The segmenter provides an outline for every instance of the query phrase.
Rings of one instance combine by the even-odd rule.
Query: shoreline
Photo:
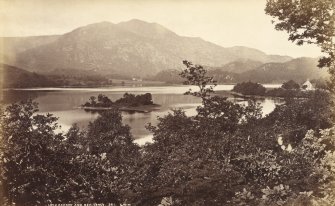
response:
[[[279,99],[283,100],[287,98],[303,99],[307,99],[307,97],[294,97],[296,96],[288,97],[273,96],[263,95],[265,96],[257,95],[247,95],[240,93],[232,91],[229,92],[229,93],[234,96],[236,96],[242,98],[260,98],[258,99],[264,98],[262,99],[266,98]]]
[[[158,108],[162,106],[158,104],[153,104],[151,105],[143,105],[134,107],[130,106],[121,106],[103,107],[91,107],[81,106],[77,108],[82,109],[89,111],[100,111],[117,109],[121,111],[129,112],[133,112],[148,113],[152,111],[155,111],[160,109]]]
[[[3,91],[9,91],[13,90],[20,91],[38,91],[67,90],[71,90],[71,89],[75,90],[96,89],[103,89],[101,90],[108,89],[116,89],[127,88],[131,88],[162,87],[189,87],[190,85],[181,84],[163,83],[161,84],[138,84],[118,85],[108,85],[88,86],[59,86],[39,87],[30,87],[4,88],[0,88]],[[281,84],[273,83],[274,84],[265,83],[261,84],[266,88],[276,88],[280,87]],[[218,86],[222,85],[227,86],[233,86],[237,84],[238,83],[225,83],[227,84],[222,83],[217,85]],[[219,91],[221,90],[216,90]],[[229,90],[224,90],[227,91]]]

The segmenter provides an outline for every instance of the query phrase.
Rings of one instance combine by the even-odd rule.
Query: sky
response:
[[[28,36],[62,34],[69,32],[77,28],[88,24],[106,21],[117,23],[134,19],[138,19],[150,22],[158,23],[182,36],[199,37],[207,41],[212,42],[224,47],[241,46],[245,46],[258,49],[268,54],[288,55],[294,57],[308,56],[311,57],[317,57],[321,55],[319,48],[314,45],[308,45],[298,46],[287,40],[288,34],[283,31],[276,31],[271,21],[271,17],[266,15],[264,11],[266,0],[94,0],[0,0],[0,36]]]

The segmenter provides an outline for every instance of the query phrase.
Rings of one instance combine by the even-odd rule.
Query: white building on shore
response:
[[[312,90],[316,90],[315,89],[312,83],[308,80],[307,81],[303,83],[301,88],[303,88],[303,89],[308,91]]]

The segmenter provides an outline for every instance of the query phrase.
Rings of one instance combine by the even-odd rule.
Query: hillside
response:
[[[247,71],[241,74],[240,80],[247,81],[253,81],[271,83],[283,82],[291,79],[301,83],[309,79],[315,79],[327,76],[328,74],[326,69],[321,69],[317,67],[318,60],[314,58],[309,58],[303,57],[305,58],[299,58],[283,63],[267,63],[262,65],[255,69]]]
[[[225,48],[198,38],[181,36],[156,23],[149,23],[139,20],[132,20],[117,24],[106,22],[97,23],[78,28],[70,32],[63,35],[46,37],[25,37],[24,43],[19,43],[20,47],[14,46],[20,42],[19,38],[14,41],[5,39],[6,43],[5,53],[17,58],[6,58],[10,64],[32,71],[42,73],[46,73],[55,70],[69,69],[76,70],[91,70],[101,74],[109,73],[132,76],[145,76],[154,74],[164,70],[177,69],[183,68],[181,61],[185,59],[200,64],[212,67],[220,67],[228,63],[241,59],[249,59],[263,63],[270,62],[283,62],[293,59],[287,56],[269,55],[255,49],[244,47],[237,47]],[[34,43],[28,44],[30,38]]]
[[[216,67],[212,69],[215,69],[220,70],[233,73],[241,73],[255,69],[263,64],[261,61],[257,61],[249,59],[239,59],[237,60],[226,64],[221,67]]]
[[[40,87],[55,86],[56,85],[54,81],[43,75],[37,74],[33,72],[29,72],[20,68],[12,66],[5,64],[0,64],[0,73],[2,77],[1,79],[0,77],[0,85],[4,88],[19,88],[36,87]]]
[[[214,77],[214,79],[220,83],[236,83],[250,81],[262,83],[282,83],[289,80],[293,80],[297,82],[301,83],[309,79],[316,79],[323,78],[328,76],[327,69],[321,69],[317,67],[318,60],[314,58],[298,58],[287,62],[281,63],[261,63],[256,61],[246,60],[244,59],[235,61],[227,64],[221,67],[208,68],[208,75]],[[180,83],[181,81],[178,75],[178,71],[163,71],[151,78],[161,81]]]
[[[24,69],[9,65],[5,64],[0,64],[0,85],[4,88],[22,88],[45,87],[55,87],[53,86],[61,87],[66,87],[70,86],[77,87],[92,87],[108,85],[112,84],[112,81],[108,77],[97,74],[91,71],[82,71],[80,72],[71,70],[70,69],[71,73],[67,72],[70,70],[62,71],[64,70],[57,70],[47,74],[39,74],[35,72],[29,72]]]

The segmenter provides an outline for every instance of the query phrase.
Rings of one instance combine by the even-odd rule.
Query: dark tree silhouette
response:
[[[326,55],[319,60],[319,67],[328,67],[331,75],[331,86],[335,88],[335,13],[335,1],[333,0],[267,0],[265,11],[268,15],[274,17],[275,28],[278,30],[287,31],[289,34],[289,40],[296,42],[299,46],[305,43],[318,45]]]

